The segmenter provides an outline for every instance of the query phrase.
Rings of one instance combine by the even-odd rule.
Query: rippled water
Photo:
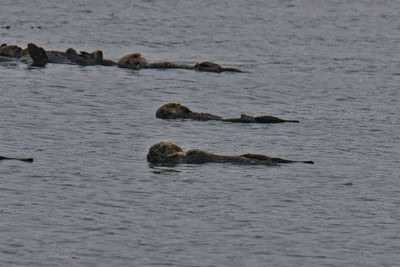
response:
[[[151,61],[167,60],[182,63],[191,63],[208,60],[249,71],[241,74],[223,73],[203,73],[186,70],[130,70],[99,66],[86,67],[51,64],[44,68],[29,68],[23,64],[0,63],[0,119],[1,155],[34,157],[34,164],[12,161],[0,161],[0,266],[384,266],[395,266],[400,260],[399,166],[400,162],[399,114],[400,64],[400,3],[396,1],[315,1],[310,0],[286,1],[126,1],[30,1],[4,0],[0,7],[0,42],[25,46],[30,41],[49,49],[65,50],[69,47],[89,51],[102,49],[106,58],[115,60],[136,50]],[[226,164],[182,165],[171,168],[153,168],[146,161],[147,148],[161,140],[171,140],[186,149],[197,148],[220,154],[261,153],[293,159],[314,160],[316,165],[294,164],[277,167],[255,166],[238,166]],[[180,102],[194,110],[232,117],[244,113],[252,115],[269,114],[288,119],[299,119],[301,124],[261,125],[243,125],[217,122],[167,121],[155,119],[155,111],[160,105],[173,101]]]

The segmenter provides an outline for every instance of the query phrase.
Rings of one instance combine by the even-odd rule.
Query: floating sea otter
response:
[[[189,119],[202,121],[213,120],[229,122],[255,123],[272,123],[295,122],[300,122],[297,120],[284,120],[277,117],[267,115],[254,117],[242,113],[240,118],[222,118],[222,117],[207,113],[203,113],[193,112],[188,108],[184,106],[179,103],[167,103],[159,108],[156,112],[156,117],[163,119],[176,119],[180,118],[185,119]]]
[[[29,43],[27,48],[23,49],[16,45],[10,45],[2,44],[0,47],[0,61],[4,62],[8,62],[18,60],[30,65],[35,66],[44,66],[45,62],[46,53],[45,53],[44,49],[37,47],[30,47]]]
[[[18,61],[22,61],[26,63],[31,63],[31,61],[32,61],[28,55],[28,51],[27,49],[23,49],[17,45],[13,45],[1,44],[0,47],[0,62],[12,62],[18,60]]]
[[[16,45],[12,45],[2,44],[0,46],[0,56],[10,58],[20,58],[24,55],[23,50],[22,48]]]
[[[198,63],[194,66],[182,64],[178,64],[169,62],[158,62],[150,63],[143,57],[142,57],[140,53],[134,53],[123,56],[118,62],[118,67],[125,68],[135,69],[136,70],[146,68],[166,69],[171,68],[188,69],[200,71],[215,72],[219,73],[225,71],[238,72],[242,72],[241,70],[234,68],[224,68],[217,64],[210,62],[204,62]]]
[[[42,67],[49,63],[77,64],[80,65],[95,65],[99,64],[108,65],[112,65],[111,61],[101,59],[103,58],[102,51],[98,50],[92,53],[85,52],[81,52],[81,54],[77,54],[77,53],[74,49],[70,48],[65,52],[57,51],[46,51],[42,48],[30,42],[25,50],[20,47],[15,45],[9,45],[3,44],[0,48],[0,61],[14,61],[17,59],[25,63],[29,64],[33,66]],[[113,65],[116,65],[115,61]]]
[[[168,62],[156,62],[150,63],[139,53],[135,53],[129,54],[121,58],[117,63],[111,60],[103,59],[103,53],[100,49],[90,53],[82,50],[79,55],[74,49],[70,48],[64,52],[62,51],[46,50],[30,42],[27,49],[23,49],[15,45],[6,46],[6,44],[2,44],[0,48],[0,61],[11,61],[16,58],[20,58],[28,54],[33,60],[33,66],[37,66],[42,67],[49,63],[74,64],[86,66],[95,65],[113,66],[117,65],[122,68],[140,69],[145,68],[167,69],[171,68],[188,69],[200,71],[215,72],[219,73],[224,71],[237,72],[242,72],[241,70],[234,68],[225,68],[217,64],[210,62],[201,62],[193,66]]]
[[[189,150],[185,152],[176,144],[166,141],[162,141],[151,146],[147,155],[147,161],[153,164],[170,164],[187,163],[198,164],[214,162],[215,163],[230,163],[248,165],[266,165],[268,166],[279,165],[279,163],[293,163],[298,162],[303,163],[314,164],[314,161],[298,161],[290,160],[258,154],[244,154],[236,156],[219,155],[196,149]]]
[[[29,162],[33,162],[33,158],[22,158],[8,157],[0,156],[0,160],[17,160]]]
[[[29,55],[39,64],[35,64],[35,66],[43,66],[47,63],[73,64],[85,66],[97,65],[114,66],[118,64],[110,60],[103,59],[103,53],[100,49],[90,53],[89,52],[81,51],[79,55],[74,49],[70,48],[64,52],[60,51],[46,50],[32,43],[28,43],[28,47]]]
[[[85,66],[94,65],[114,66],[118,64],[117,63],[111,60],[105,59],[103,59],[103,53],[101,50],[97,50],[93,52],[89,53],[84,51],[80,51],[80,54],[77,54],[77,53],[74,49],[70,48],[68,49],[67,49],[66,53],[69,59],[74,63]]]

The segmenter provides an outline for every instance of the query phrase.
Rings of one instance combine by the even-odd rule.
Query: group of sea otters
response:
[[[171,68],[178,69],[188,69],[200,71],[215,72],[219,73],[224,71],[237,72],[242,72],[241,70],[234,68],[225,68],[217,64],[210,62],[201,62],[194,65],[177,64],[170,62],[149,62],[139,53],[132,53],[124,56],[117,62],[103,58],[103,53],[100,49],[93,52],[82,51],[78,54],[76,50],[72,48],[69,48],[65,51],[46,50],[30,42],[25,49],[15,45],[0,44],[0,62],[11,61],[18,59],[35,67],[43,67],[48,63],[69,64],[73,64],[85,66],[99,65],[110,66],[117,66],[121,68],[128,68],[137,70],[146,68],[155,69],[167,69]]]
[[[214,72],[220,73],[225,71],[236,72],[243,72],[235,68],[226,68],[211,62],[201,62],[194,65],[177,64],[170,62],[156,62],[150,63],[139,53],[132,53],[124,56],[117,62],[103,58],[103,53],[100,49],[93,52],[89,52],[81,51],[79,54],[75,49],[70,48],[65,51],[46,50],[30,42],[25,49],[15,45],[10,45],[4,44],[0,45],[0,62],[10,62],[18,60],[26,63],[34,67],[44,67],[47,63],[72,64],[87,66],[96,65],[115,66],[137,70],[146,68],[155,69],[187,69],[199,71]],[[258,154],[226,155],[213,154],[208,152],[197,149],[192,149],[185,152],[177,145],[171,142],[165,141],[161,141],[151,146],[147,155],[147,161],[152,164],[158,164],[163,165],[167,164],[190,163],[199,164],[212,162],[217,163],[230,163],[248,165],[265,165],[270,166],[282,163],[288,163],[299,162],[313,164],[313,161],[300,161],[290,160]],[[227,118],[207,113],[193,112],[189,108],[178,103],[167,103],[159,108],[156,112],[156,117],[162,119],[190,119],[200,121],[207,121],[212,120],[225,122],[244,123],[274,123],[293,122],[298,123],[298,120],[286,120],[276,117],[267,115],[255,117],[243,114],[238,118]],[[6,157],[0,156],[0,160],[19,160],[29,162],[33,162],[33,158],[26,158]]]

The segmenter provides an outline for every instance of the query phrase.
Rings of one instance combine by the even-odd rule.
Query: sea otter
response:
[[[10,45],[2,44],[0,47],[0,61],[10,61],[19,60],[27,64],[34,66],[43,66],[46,62],[44,58],[46,54],[43,48],[33,47],[28,44],[28,47],[24,49],[16,45]]]
[[[111,60],[103,59],[103,54],[101,50],[97,50],[92,53],[81,51],[79,55],[74,49],[70,48],[65,51],[66,52],[58,51],[46,50],[40,47],[33,43],[29,43],[26,49],[22,49],[21,47],[14,45],[10,45],[2,44],[0,47],[0,61],[12,61],[18,59],[23,62],[32,65],[32,66],[43,67],[48,63],[76,64],[85,66],[92,65],[99,65],[112,66],[117,64]]]
[[[123,68],[129,68],[133,69],[138,70],[142,68],[148,68],[149,64],[145,58],[140,55],[142,54],[138,53],[132,53],[124,56],[118,61],[117,66]]]
[[[28,46],[29,53],[32,58],[38,62],[42,62],[42,67],[47,63],[73,64],[85,66],[97,65],[112,66],[118,65],[114,61],[105,59],[103,59],[103,53],[100,49],[90,53],[82,50],[79,55],[73,48],[68,48],[65,52],[61,51],[46,50],[32,43],[31,42]]]
[[[194,67],[188,65],[172,63],[170,62],[158,62],[150,63],[139,53],[132,53],[122,57],[118,62],[118,67],[125,68],[129,68],[137,70],[145,68],[153,68],[162,69],[173,68],[190,69],[194,69]]]
[[[8,157],[0,156],[0,160],[18,160],[28,162],[33,162],[33,158],[22,158]]]
[[[103,59],[103,53],[100,49],[90,53],[81,50],[79,55],[74,49],[71,48],[67,49],[66,53],[69,59],[74,63],[84,66],[96,65],[113,66],[117,65],[117,63],[111,60],[105,59]]]
[[[225,71],[242,72],[241,70],[233,68],[224,68],[217,64],[210,62],[204,62],[198,63],[194,66],[169,62],[158,62],[150,63],[139,53],[132,53],[122,57],[118,62],[118,67],[124,68],[128,68],[137,70],[145,68],[166,69],[172,68],[185,69],[197,70],[198,71],[217,72],[217,73]]]
[[[245,154],[234,156],[213,154],[208,152],[197,149],[188,150],[186,153],[176,144],[166,141],[162,141],[151,146],[147,155],[147,161],[153,164],[170,164],[187,163],[198,164],[214,162],[215,163],[230,163],[248,165],[266,165],[268,166],[279,165],[279,163],[292,163],[299,162],[303,163],[314,164],[314,161],[298,161],[290,160],[258,154]]]
[[[213,120],[229,122],[255,123],[272,123],[295,122],[300,122],[297,120],[284,120],[277,117],[267,115],[254,117],[242,113],[240,118],[222,118],[222,117],[207,113],[192,112],[188,107],[184,106],[179,103],[167,103],[159,108],[156,112],[156,117],[163,119],[176,119],[180,118],[185,119],[189,119],[202,121]]]
[[[22,48],[16,45],[13,45],[1,44],[0,49],[0,56],[12,58],[20,58],[24,55],[23,50]]]

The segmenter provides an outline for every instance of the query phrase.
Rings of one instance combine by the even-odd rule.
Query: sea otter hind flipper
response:
[[[254,154],[249,153],[245,154],[239,155],[247,158],[248,158],[260,160],[271,160],[271,158],[265,155],[259,154]]]
[[[218,64],[212,62],[206,61],[205,62],[201,62],[196,64],[194,67],[195,70],[200,71],[210,72],[214,72],[218,73],[226,71],[235,72],[242,72],[241,70],[234,68],[229,68],[231,67],[226,68],[221,66]]]
[[[280,118],[268,115],[263,115],[265,116],[260,116],[254,117],[254,120],[259,123],[275,123],[292,122],[299,123],[299,121],[297,120],[288,120],[280,119]]]

